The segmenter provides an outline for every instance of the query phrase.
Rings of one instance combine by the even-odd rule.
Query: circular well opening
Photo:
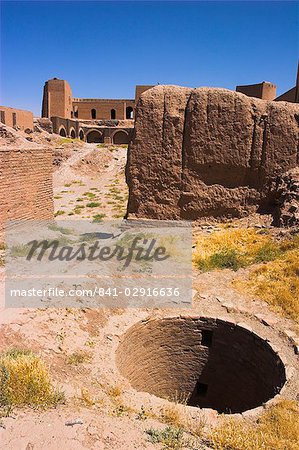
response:
[[[286,380],[285,369],[281,360],[266,341],[245,328],[222,320],[203,317],[177,317],[140,322],[131,327],[125,334],[117,350],[116,358],[118,367],[123,376],[128,379],[134,389],[152,394],[169,400],[173,400],[200,408],[212,408],[221,413],[240,413],[259,406],[271,399],[280,391]]]

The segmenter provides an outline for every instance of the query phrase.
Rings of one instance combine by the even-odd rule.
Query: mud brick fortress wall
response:
[[[33,113],[29,111],[18,109],[2,106],[0,106],[0,122],[8,126],[16,128],[22,130],[28,129],[33,130]]]
[[[47,118],[58,117],[71,119],[92,120],[100,119],[101,120],[124,120],[133,119],[135,106],[142,92],[152,87],[148,85],[145,86],[141,85],[136,86],[135,95],[135,99],[100,99],[78,98],[73,98],[71,87],[67,81],[54,78],[45,82],[43,93],[42,116]]]
[[[0,148],[0,237],[3,230],[5,222],[11,220],[33,220],[52,219],[54,213],[52,176],[53,170],[52,153],[51,149],[40,148],[28,149],[16,149]]]
[[[135,108],[138,100],[141,94],[154,86],[146,85],[140,85],[136,86],[135,95],[135,99],[101,99],[73,98],[71,87],[67,81],[54,78],[45,82],[43,93],[42,112],[42,117],[50,119],[52,123],[54,132],[64,137],[77,138],[84,140],[90,143],[123,144],[128,144],[132,137],[134,124]]]

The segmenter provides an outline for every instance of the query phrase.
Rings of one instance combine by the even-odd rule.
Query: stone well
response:
[[[176,401],[201,408],[211,408],[221,413],[240,413],[260,406],[278,394],[286,381],[285,367],[278,354],[273,350],[268,342],[246,328],[223,320],[205,317],[170,317],[140,322],[132,326],[125,334],[117,349],[116,359],[119,370],[130,383],[134,389],[167,399]]]

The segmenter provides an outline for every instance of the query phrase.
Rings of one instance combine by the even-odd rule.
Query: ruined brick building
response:
[[[135,99],[97,99],[73,98],[71,87],[67,81],[54,78],[45,83],[43,94],[42,112],[42,116],[51,119],[54,132],[66,137],[77,138],[91,142],[122,144],[126,144],[129,142],[133,128],[135,107],[141,93],[154,86],[136,86],[135,95]]]
[[[59,134],[64,137],[77,138],[90,142],[121,144],[126,144],[130,141],[133,131],[135,110],[140,95],[147,90],[153,87],[152,85],[137,85],[135,91],[135,99],[99,99],[73,98],[71,87],[67,81],[54,78],[45,82],[43,93],[42,112],[42,117],[51,119],[54,133]],[[270,82],[263,81],[262,83],[249,85],[237,86],[235,90],[248,96],[270,101],[286,101],[295,103],[299,103],[299,70],[297,76],[296,86],[286,92],[278,97],[276,97],[276,85]]]

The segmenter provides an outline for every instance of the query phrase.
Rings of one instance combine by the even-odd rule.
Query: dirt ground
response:
[[[0,309],[0,351],[13,347],[20,347],[33,350],[46,361],[55,384],[65,393],[65,404],[43,411],[29,409],[16,409],[10,417],[2,417],[0,424],[0,437],[1,447],[10,450],[55,450],[61,446],[67,450],[81,449],[122,450],[160,449],[167,448],[160,443],[151,443],[146,430],[153,428],[161,431],[167,426],[162,410],[171,403],[148,394],[135,391],[121,375],[116,365],[115,352],[123,333],[136,322],[155,317],[186,315],[204,315],[223,318],[238,323],[245,323],[283,351],[287,364],[298,370],[298,365],[288,333],[296,333],[294,323],[277,315],[263,302],[258,299],[254,301],[245,294],[237,293],[231,286],[232,279],[237,276],[246,276],[246,269],[240,269],[237,273],[227,270],[203,273],[193,269],[193,307],[187,310],[113,309],[4,309]],[[54,184],[55,218],[73,220],[85,218],[97,221],[104,219],[121,218],[125,213],[128,193],[124,174],[127,148],[120,147],[77,143],[62,143],[59,137],[54,136],[48,141],[53,150],[55,159]],[[206,440],[189,433],[185,433],[185,444],[179,448],[192,450],[209,449]],[[187,408],[184,414],[189,414],[191,423],[195,424],[200,421],[201,411],[196,408]],[[213,222],[194,228],[194,234],[202,231],[208,232],[218,225]],[[2,307],[4,298],[4,268],[0,266],[0,295]],[[206,413],[208,428],[216,422],[215,413],[209,409]],[[296,382],[292,380],[288,394],[291,398],[297,388]]]

